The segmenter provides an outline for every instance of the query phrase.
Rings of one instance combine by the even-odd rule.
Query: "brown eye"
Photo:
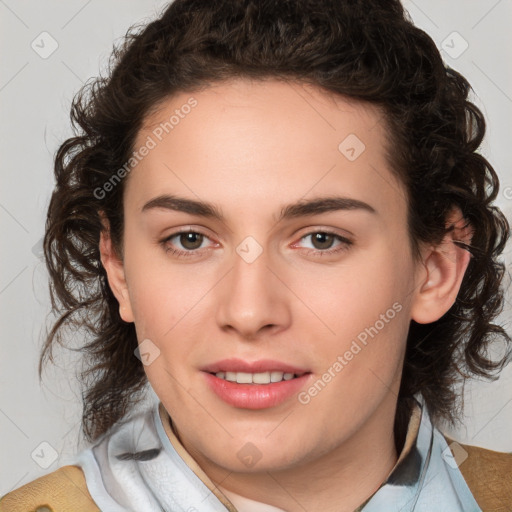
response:
[[[183,233],[179,235],[179,240],[182,246],[186,249],[190,250],[194,250],[200,248],[202,244],[204,237],[202,234],[194,232],[189,232],[187,233]]]
[[[333,256],[349,249],[353,245],[352,241],[345,237],[336,233],[327,231],[313,231],[306,235],[301,237],[300,241],[304,248],[308,256],[314,257],[319,256]],[[298,243],[294,246],[297,247]]]
[[[212,243],[212,240],[206,235],[200,232],[194,231],[190,230],[177,231],[159,242],[165,253],[175,258],[201,258],[203,257],[218,244]],[[203,242],[210,242],[210,244],[206,244]]]
[[[335,238],[335,236],[329,233],[318,232],[311,235],[312,242],[313,246],[317,249],[327,249],[331,248]]]

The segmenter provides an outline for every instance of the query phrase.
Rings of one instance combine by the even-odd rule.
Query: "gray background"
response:
[[[80,408],[78,391],[73,376],[78,361],[64,352],[46,373],[42,384],[38,381],[37,364],[43,330],[50,320],[45,269],[40,255],[45,215],[52,187],[52,158],[59,144],[71,134],[68,117],[71,98],[83,82],[105,68],[113,43],[124,34],[130,25],[152,19],[167,2],[151,0],[122,1],[110,0],[26,1],[0,0],[1,71],[0,76],[0,156],[1,160],[0,225],[2,240],[0,252],[0,323],[2,335],[0,362],[0,495],[65,464],[81,446],[79,431]],[[512,0],[460,0],[448,2],[440,0],[408,0],[404,3],[415,23],[429,33],[443,53],[446,62],[468,78],[475,91],[474,101],[483,110],[488,122],[488,135],[482,149],[500,175],[502,188],[498,202],[510,219],[512,215],[512,179],[511,164],[512,98],[511,36]],[[503,451],[512,451],[512,365],[508,365],[499,380],[491,383],[475,382],[466,387],[466,413],[463,424],[451,434],[461,441]],[[501,318],[511,332],[511,302],[509,293],[507,310]],[[511,249],[509,244],[506,258],[511,261]]]

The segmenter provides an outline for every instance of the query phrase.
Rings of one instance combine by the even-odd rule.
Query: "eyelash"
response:
[[[201,235],[206,238],[208,238],[205,234],[195,230],[185,229],[187,230],[178,231],[173,233],[164,239],[160,242],[166,253],[171,253],[171,254],[180,258],[186,258],[193,257],[198,255],[198,251],[203,251],[199,249],[185,251],[185,250],[176,249],[168,246],[168,243],[171,239],[183,234],[196,234]],[[212,248],[205,248],[202,250],[208,250]]]
[[[327,230],[319,230],[310,232],[302,236],[299,240],[300,241],[315,234],[322,234],[331,235],[341,242],[339,246],[333,249],[322,250],[318,249],[307,249],[307,255],[311,255],[321,257],[325,255],[333,255],[348,250],[353,243],[352,241],[334,232]],[[201,249],[189,250],[182,250],[174,248],[168,246],[169,241],[177,236],[184,234],[196,234],[201,235],[206,238],[210,238],[206,235],[198,231],[190,230],[184,230],[175,232],[159,242],[167,253],[169,253],[179,258],[188,258],[198,256],[199,251],[210,250],[211,247]]]
[[[302,236],[299,241],[316,234],[320,234],[331,235],[341,243],[338,246],[332,249],[323,250],[319,249],[311,249],[307,248],[305,253],[309,256],[310,255],[315,257],[330,256],[347,251],[354,243],[349,239],[329,230],[316,230],[308,233]]]

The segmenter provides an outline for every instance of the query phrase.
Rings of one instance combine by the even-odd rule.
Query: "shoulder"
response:
[[[76,466],[64,466],[49,474],[35,480],[9,493],[0,499],[0,512],[70,512],[101,512],[93,501],[88,491],[84,475],[81,469]]]
[[[479,447],[460,443],[444,435],[459,470],[480,507],[484,510],[499,512],[512,512],[512,453],[497,452]]]

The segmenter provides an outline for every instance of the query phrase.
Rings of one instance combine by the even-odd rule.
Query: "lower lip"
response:
[[[297,393],[305,385],[311,374],[305,374],[301,376],[290,380],[267,384],[240,384],[232,382],[219,378],[212,374],[204,372],[208,384],[213,391],[225,402],[235,407],[255,410],[268,408],[276,406],[282,403]]]

